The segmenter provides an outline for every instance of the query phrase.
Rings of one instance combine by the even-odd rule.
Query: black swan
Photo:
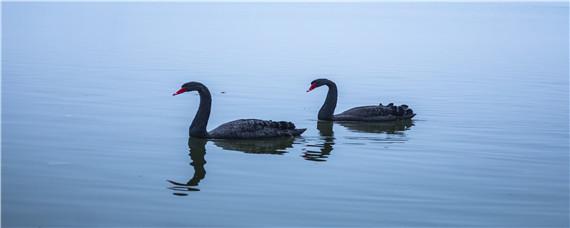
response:
[[[183,84],[179,90],[173,94],[173,96],[181,94],[185,92],[196,91],[200,94],[200,104],[197,112],[191,124],[189,131],[189,137],[219,139],[244,139],[267,138],[290,136],[299,136],[307,129],[296,129],[294,123],[283,121],[270,121],[255,119],[241,119],[225,123],[214,129],[209,132],[206,129],[210,114],[211,108],[211,94],[206,86],[198,82],[189,82],[184,84]]]
[[[337,88],[335,83],[327,79],[317,79],[313,81],[312,80],[310,88],[306,91],[309,92],[318,87],[325,85],[329,88],[326,99],[318,114],[318,119],[328,121],[361,121],[376,122],[400,120],[410,119],[415,116],[415,112],[406,105],[395,106],[391,103],[384,107],[381,103],[379,105],[363,106],[353,108],[334,116],[334,111],[336,107],[337,99]]]

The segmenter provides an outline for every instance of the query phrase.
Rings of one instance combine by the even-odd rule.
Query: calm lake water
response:
[[[507,227],[569,227],[569,112],[568,3],[360,3],[356,4],[102,3],[2,3],[2,227],[35,226],[152,226],[156,227],[213,226],[408,226],[420,227],[461,226]],[[225,122],[241,118],[288,120],[307,130],[300,138],[257,141],[188,141],[188,127],[197,108],[199,98],[194,92],[172,98],[171,94],[187,81],[202,81],[214,94],[209,130]],[[306,94],[310,81],[323,76],[335,81],[340,89],[337,113],[354,106],[384,103],[409,104],[418,114],[413,122],[384,125],[373,124],[317,123],[316,116],[326,94],[325,87]],[[178,186],[174,183],[191,183],[192,187]]]

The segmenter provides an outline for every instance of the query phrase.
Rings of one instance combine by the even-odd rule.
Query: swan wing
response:
[[[229,122],[223,124],[209,132],[210,138],[229,139],[239,139],[262,138],[266,138],[288,136],[296,136],[301,134],[306,129],[296,129],[294,124],[292,122],[282,121],[277,121],[253,119],[241,119]]]

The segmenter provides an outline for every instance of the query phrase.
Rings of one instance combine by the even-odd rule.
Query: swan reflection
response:
[[[401,121],[378,122],[337,122],[342,126],[353,132],[372,133],[402,134],[405,131],[414,126],[413,120],[399,120]]]
[[[319,132],[319,136],[315,142],[309,142],[303,150],[303,158],[310,161],[322,162],[327,161],[334,147],[336,138],[334,136],[333,125],[336,123],[353,132],[364,133],[369,133],[369,134],[341,137],[345,139],[343,144],[351,144],[353,145],[375,143],[401,143],[407,141],[404,131],[408,130],[414,125],[412,120],[403,120],[401,121],[379,122],[344,122],[318,121],[317,126]]]
[[[378,143],[386,144],[393,143],[405,143],[408,139],[404,132],[410,129],[414,125],[413,120],[398,120],[400,121],[380,122],[336,122],[348,130],[353,132],[362,133],[366,133],[368,134],[346,137],[346,139],[352,140],[355,145],[359,144]]]
[[[320,139],[323,143],[312,144],[308,144],[308,146],[303,153],[302,157],[307,160],[319,162],[324,162],[328,157],[333,149],[334,142],[333,121],[317,121],[317,128],[319,131]],[[312,148],[319,148],[319,150],[315,150]]]
[[[295,138],[291,137],[285,138],[278,138],[247,140],[213,140],[215,145],[225,150],[229,150],[240,151],[245,153],[264,154],[282,154],[286,153],[288,148],[292,148]],[[178,182],[171,180],[166,180],[173,185],[169,189],[174,190],[174,195],[183,196],[189,195],[185,192],[196,191],[201,191],[197,187],[200,181],[205,178],[206,172],[204,166],[206,163],[205,157],[206,151],[205,146],[209,140],[207,139],[191,137],[188,140],[189,154],[191,161],[190,165],[194,168],[194,175],[185,183]]]
[[[206,172],[204,166],[206,163],[205,156],[206,152],[205,147],[207,140],[206,139],[194,138],[192,137],[188,139],[189,154],[191,161],[190,165],[194,167],[194,175],[185,183],[181,183],[170,180],[167,180],[174,186],[168,187],[176,192],[172,193],[175,195],[184,196],[188,194],[184,192],[195,191],[200,191],[197,187],[200,181],[205,178]]]
[[[241,140],[214,140],[214,144],[219,147],[225,150],[238,151],[246,153],[259,154],[272,154],[281,155],[287,153],[287,149],[292,148],[295,138],[291,137],[283,137],[281,138],[255,139]]]

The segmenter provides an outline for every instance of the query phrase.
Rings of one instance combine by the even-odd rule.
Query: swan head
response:
[[[307,91],[308,92],[312,91],[312,90],[321,86],[326,85],[331,81],[327,79],[322,78],[324,79],[317,79],[312,81],[310,87]]]
[[[205,89],[206,88],[202,83],[198,82],[188,82],[184,84],[183,84],[179,90],[172,94],[174,96],[187,92],[194,91],[201,91]]]

